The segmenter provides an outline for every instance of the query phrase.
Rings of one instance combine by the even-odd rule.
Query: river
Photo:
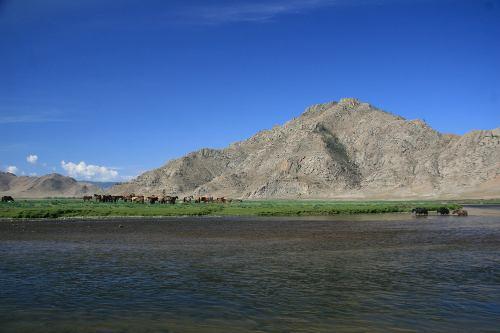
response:
[[[378,332],[500,332],[500,207],[469,207],[470,217],[438,216],[417,218],[404,214],[396,214],[298,218],[237,218],[223,217],[86,220],[0,221],[0,332]]]

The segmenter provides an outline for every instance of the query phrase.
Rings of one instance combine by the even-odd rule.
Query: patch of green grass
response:
[[[42,199],[38,200],[18,200],[13,203],[0,203],[0,218],[48,218],[71,217],[142,216],[201,216],[205,215],[226,216],[313,216],[347,214],[360,214],[410,212],[413,207],[424,207],[431,211],[444,206],[451,210],[462,207],[457,203],[430,201],[344,201],[322,200],[259,200],[225,204],[212,203],[208,204],[182,203],[171,205],[128,203],[123,202],[111,203],[84,202],[80,199]]]

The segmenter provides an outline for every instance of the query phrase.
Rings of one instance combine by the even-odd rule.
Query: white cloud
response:
[[[24,114],[8,115],[4,115],[0,116],[0,124],[13,124],[34,123],[38,123],[61,122],[65,122],[68,120],[61,116],[59,112],[43,112],[36,114]]]
[[[109,167],[87,164],[83,161],[77,163],[61,161],[62,168],[66,171],[69,176],[79,179],[91,180],[96,181],[113,181],[118,179],[119,175],[117,171]]]
[[[216,24],[238,22],[261,22],[271,20],[277,16],[287,14],[296,14],[320,8],[344,3],[346,1],[334,0],[274,0],[272,1],[254,1],[240,2],[221,5],[207,5],[192,7],[185,13],[179,15],[185,19],[191,19],[196,22],[201,23]]]
[[[6,167],[5,171],[13,174],[17,174],[19,170],[16,166],[7,166],[7,169]]]
[[[36,164],[37,160],[38,160],[38,156],[34,154],[31,154],[26,157],[27,162],[29,162],[31,164]]]

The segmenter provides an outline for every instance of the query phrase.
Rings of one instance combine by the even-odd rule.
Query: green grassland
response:
[[[353,201],[297,200],[256,200],[224,204],[214,203],[205,204],[183,203],[172,205],[129,203],[122,202],[110,203],[84,202],[80,199],[41,199],[39,200],[17,200],[11,203],[0,203],[0,218],[46,218],[79,217],[162,216],[202,216],[206,215],[217,216],[318,216],[344,214],[361,214],[407,212],[416,207],[424,207],[432,211],[444,206],[451,210],[462,207],[456,202],[422,201]]]

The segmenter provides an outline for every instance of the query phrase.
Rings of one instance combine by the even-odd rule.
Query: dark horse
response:
[[[426,208],[421,207],[417,207],[413,209],[412,208],[412,213],[416,215],[417,216],[427,216],[428,214],[428,209]]]
[[[165,197],[166,203],[172,204],[175,204],[177,199],[178,199],[178,196],[167,196]]]
[[[440,207],[437,209],[437,213],[441,215],[448,215],[450,214],[450,210],[448,208],[444,207]]]
[[[12,196],[2,196],[1,201],[2,202],[14,202],[14,200]]]

